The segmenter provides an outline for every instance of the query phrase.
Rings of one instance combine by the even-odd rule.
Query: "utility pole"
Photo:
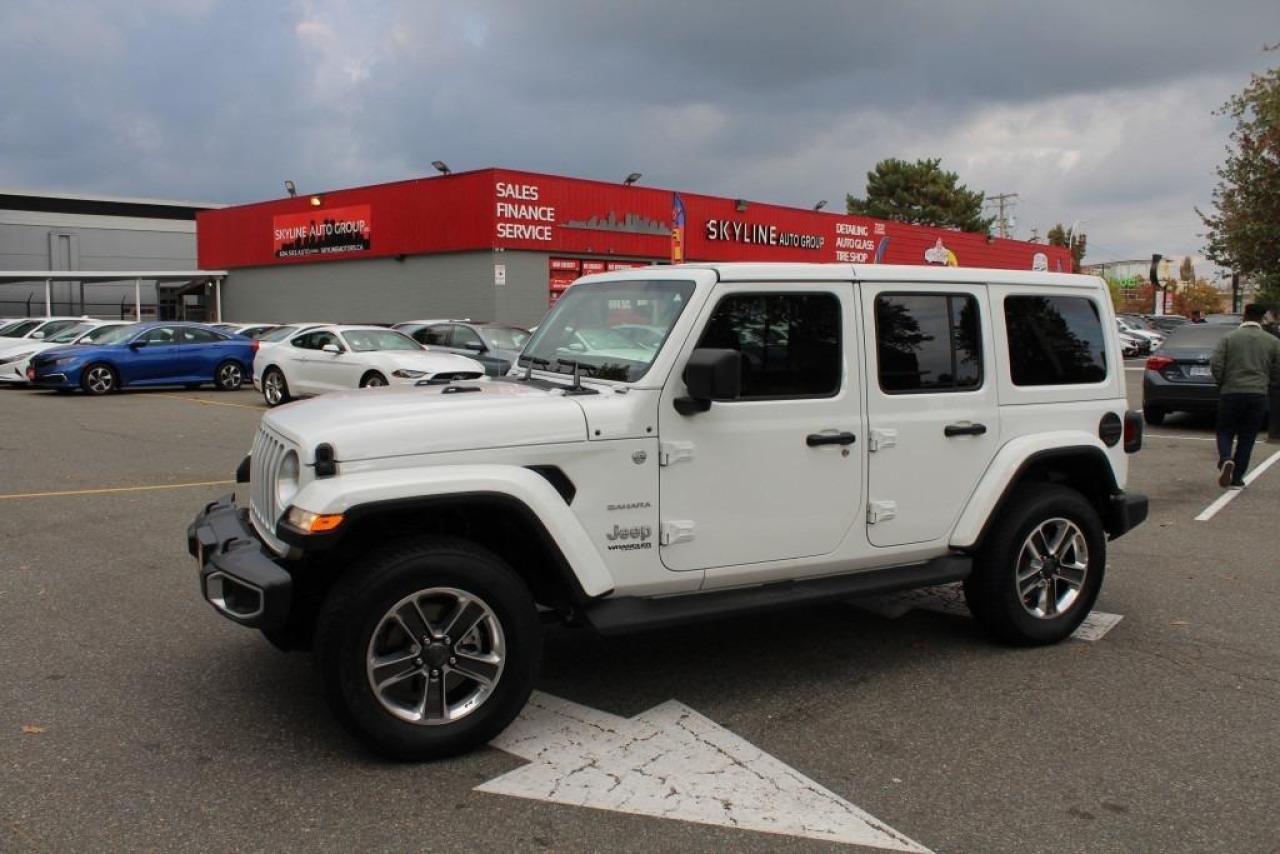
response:
[[[998,236],[1002,238],[1009,238],[1011,216],[1018,193],[1002,193],[989,196],[988,201],[994,203],[996,208],[996,223]]]

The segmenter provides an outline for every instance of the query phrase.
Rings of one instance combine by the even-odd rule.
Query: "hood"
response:
[[[43,351],[39,353],[42,359],[47,360],[68,357],[75,357],[83,359],[103,357],[119,353],[122,349],[127,349],[125,345],[83,345],[67,344],[57,346]]]
[[[481,364],[467,357],[446,353],[422,351],[405,351],[385,350],[376,352],[378,358],[398,368],[427,371],[432,374],[454,372],[472,372],[483,375],[484,369]]]
[[[587,441],[587,422],[581,406],[560,391],[514,381],[468,380],[459,385],[481,391],[443,394],[446,387],[404,385],[332,393],[282,406],[265,415],[262,422],[296,442],[308,459],[317,443],[331,443],[339,461],[492,448]]]

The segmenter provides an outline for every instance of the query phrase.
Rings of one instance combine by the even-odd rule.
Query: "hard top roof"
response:
[[[679,269],[714,271],[720,281],[763,282],[792,281],[847,281],[958,284],[982,283],[1068,287],[1097,289],[1102,287],[1101,280],[1093,276],[1005,269],[911,265],[868,265],[808,263],[702,263],[629,269],[585,276],[580,283],[602,280],[665,278]]]

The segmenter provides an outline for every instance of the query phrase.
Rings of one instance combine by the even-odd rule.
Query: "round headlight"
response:
[[[299,460],[295,451],[289,451],[281,460],[277,470],[276,487],[277,507],[282,508],[287,507],[299,489]]]

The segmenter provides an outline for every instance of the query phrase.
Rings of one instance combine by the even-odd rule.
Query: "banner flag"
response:
[[[671,263],[676,264],[683,263],[685,255],[684,248],[685,226],[686,220],[684,203],[677,192],[673,197],[671,237]]]

